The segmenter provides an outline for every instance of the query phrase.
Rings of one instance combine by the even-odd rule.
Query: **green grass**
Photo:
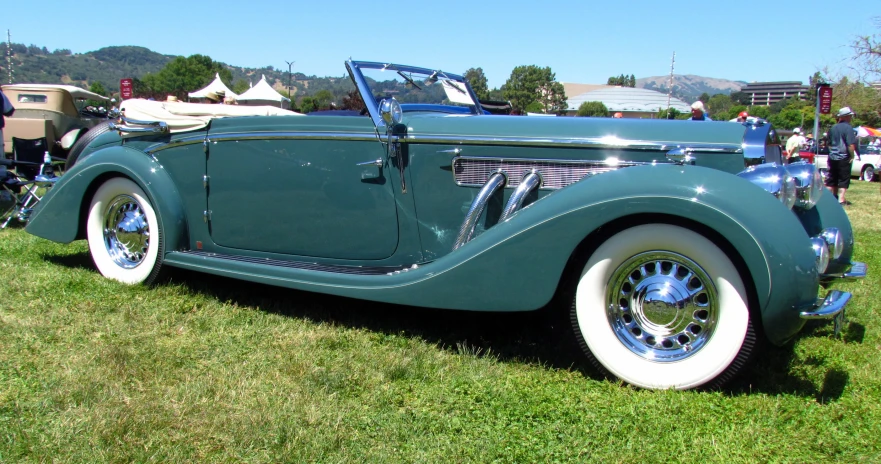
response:
[[[863,281],[836,286],[856,294],[847,311],[851,322],[841,338],[834,338],[829,324],[813,324],[790,346],[769,349],[745,375],[724,392],[641,391],[601,378],[561,343],[540,314],[476,314],[392,306],[274,288],[193,273],[177,272],[169,283],[152,288],[122,286],[101,278],[93,268],[84,242],[60,246],[15,229],[0,232],[0,462],[478,462],[878,462],[881,458],[881,372],[877,283],[881,275],[881,197],[878,184],[855,182],[848,209],[857,230],[857,259],[869,262],[871,274]]]

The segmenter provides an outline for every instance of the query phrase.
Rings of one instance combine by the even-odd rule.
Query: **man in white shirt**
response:
[[[801,134],[801,129],[797,127],[793,131],[793,135],[788,140],[786,144],[786,149],[789,159],[789,163],[800,161],[800,156],[801,146],[806,143],[806,139]]]

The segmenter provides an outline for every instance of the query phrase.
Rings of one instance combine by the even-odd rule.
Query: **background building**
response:
[[[598,101],[604,104],[609,111],[610,115],[619,112],[626,118],[656,118],[659,110],[667,108],[668,102],[667,94],[648,89],[603,85],[563,83],[568,105],[567,115],[575,115],[583,102]],[[669,102],[671,107],[682,113],[689,113],[691,109],[689,104],[675,97],[671,97]]]
[[[788,98],[794,98],[803,99],[807,97],[809,92],[809,86],[803,84],[799,81],[786,81],[782,82],[756,82],[748,84],[741,88],[741,92],[748,94],[750,97],[751,106],[757,105],[762,106],[769,106],[775,103]]]

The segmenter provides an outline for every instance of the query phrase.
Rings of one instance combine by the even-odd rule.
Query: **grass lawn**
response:
[[[129,287],[105,280],[94,270],[84,241],[62,246],[31,236],[20,229],[0,230],[0,443],[0,462],[337,462],[342,463],[449,462],[881,462],[881,375],[878,292],[881,264],[881,197],[878,183],[853,182],[848,210],[857,231],[857,260],[869,262],[870,274],[866,280],[836,286],[855,294],[848,310],[850,322],[841,338],[833,338],[830,324],[811,324],[800,338],[782,348],[769,348],[751,369],[725,392],[642,391],[601,378],[563,345],[539,314],[478,314],[392,306],[274,288],[195,273],[176,272],[170,282],[151,288]]]

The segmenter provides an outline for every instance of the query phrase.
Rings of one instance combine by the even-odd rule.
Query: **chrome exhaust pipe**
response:
[[[504,209],[498,222],[501,223],[506,221],[515,213],[521,209],[526,196],[533,190],[541,186],[542,180],[541,174],[537,170],[533,170],[526,174],[509,199]]]
[[[478,193],[466,215],[465,219],[461,227],[453,247],[454,251],[472,239],[476,224],[483,212],[488,201],[495,192],[506,184],[507,180],[507,175],[501,171],[496,171],[488,180]]]

